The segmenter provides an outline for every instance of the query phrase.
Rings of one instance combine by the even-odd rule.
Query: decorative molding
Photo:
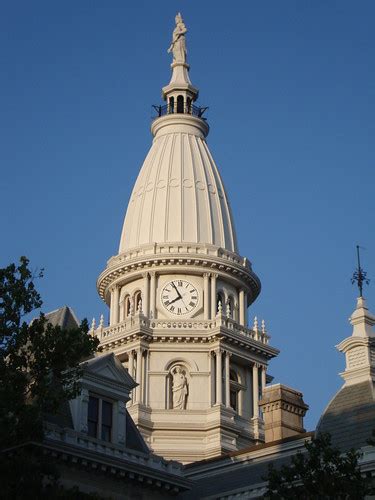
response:
[[[253,273],[248,260],[221,248],[212,246],[195,244],[190,246],[186,245],[170,244],[156,245],[141,247],[136,251],[130,251],[111,258],[106,269],[102,272],[97,281],[97,286],[99,294],[104,301],[113,281],[124,284],[124,279],[133,280],[147,270],[151,273],[156,271],[152,268],[158,266],[161,270],[164,265],[168,266],[167,272],[182,272],[181,267],[186,266],[188,272],[195,271],[199,274],[202,267],[216,269],[215,276],[231,277],[240,287],[246,285],[247,293],[251,293],[252,303],[260,292],[261,285],[259,278]],[[147,252],[156,252],[151,255]]]

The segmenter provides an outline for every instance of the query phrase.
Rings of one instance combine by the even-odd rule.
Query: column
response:
[[[118,404],[118,410],[117,431],[117,443],[121,445],[125,445],[126,443],[126,406],[124,401],[119,401]]]
[[[79,397],[81,402],[79,406],[79,428],[80,432],[87,433],[88,431],[88,412],[89,396],[89,392],[87,389],[83,388]]]
[[[203,274],[204,280],[204,319],[207,320],[210,318],[210,314],[209,307],[210,309],[209,294],[209,283],[210,273],[205,273]]]
[[[146,403],[146,398],[147,386],[146,388],[147,382],[147,366],[148,350],[146,349],[142,349],[142,371],[141,396],[141,400],[140,402],[144,404]]]
[[[239,321],[240,325],[245,326],[245,314],[244,305],[245,307],[244,299],[245,293],[243,289],[241,289],[239,293]]]
[[[143,274],[144,282],[144,293],[142,299],[142,309],[143,313],[147,318],[149,314],[149,276],[148,272],[147,272]]]
[[[135,402],[139,403],[141,402],[142,386],[142,350],[143,349],[139,348],[136,353],[136,381],[138,385],[136,388],[136,395]]]
[[[114,287],[113,298],[113,302],[114,300],[113,307],[113,313],[112,317],[113,321],[113,324],[117,324],[119,321],[119,288],[117,285]],[[111,307],[112,309],[112,305],[111,303]]]
[[[216,315],[216,283],[217,277],[218,275],[214,273],[211,273],[211,319],[215,319]]]
[[[134,371],[134,352],[132,349],[128,354],[128,372],[131,377],[133,377]]]
[[[263,396],[263,392],[266,386],[266,366],[263,365],[261,368],[261,386],[262,394]]]
[[[248,326],[247,317],[248,317],[247,312],[247,293],[244,293],[244,326],[246,327]]]
[[[226,407],[230,408],[230,358],[231,354],[227,351],[225,355],[225,401]]]
[[[259,418],[259,389],[258,370],[258,366],[255,362],[252,369],[253,377],[252,375],[253,389],[253,418]]]
[[[246,390],[245,397],[244,416],[247,418],[252,418],[253,408],[252,383],[252,378],[251,374],[252,370],[251,366],[247,366],[245,371],[246,377]]]
[[[119,305],[119,322],[122,322],[125,318],[124,305],[124,301],[122,296],[122,299]],[[120,299],[121,297],[121,292],[120,294]]]
[[[210,375],[209,378],[209,406],[212,406],[214,402],[214,397],[215,393],[214,388],[214,372],[213,365],[214,367],[213,360],[213,352],[209,350],[208,357],[208,370]]]
[[[148,406],[149,400],[149,389],[150,391],[149,382],[149,378],[148,373],[150,369],[150,352],[147,348],[146,350],[145,359],[145,370],[143,382],[144,387],[143,396],[143,403]]]
[[[156,314],[156,272],[151,270],[150,275],[150,318],[154,319]]]
[[[221,406],[222,402],[222,350],[218,348],[215,352],[216,356],[216,404]]]
[[[110,293],[110,318],[109,322],[110,326],[114,324],[114,288],[111,288]]]

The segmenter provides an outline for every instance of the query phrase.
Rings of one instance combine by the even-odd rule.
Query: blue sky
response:
[[[97,296],[95,283],[108,258],[116,253],[129,194],[150,144],[151,104],[160,104],[160,88],[170,80],[168,49],[176,11],[181,10],[188,29],[188,55],[193,83],[200,88],[200,103],[210,107],[207,115],[211,128],[208,143],[223,177],[234,213],[241,254],[249,257],[264,286],[260,297],[249,310],[249,317],[265,318],[274,344],[282,353],[269,367],[276,380],[301,390],[310,407],[305,426],[312,430],[326,404],[342,382],[337,374],[344,369],[344,357],[333,347],[352,332],[347,320],[353,309],[357,293],[349,281],[355,265],[355,244],[364,245],[363,262],[374,284],[365,291],[371,309],[375,311],[374,151],[375,117],[374,33],[375,3],[371,1],[235,1],[230,2],[196,1],[57,1],[3,2],[0,20],[0,105],[1,227],[0,266],[26,254],[34,267],[45,267],[45,277],[39,284],[47,311],[68,303],[81,318],[98,316],[107,309]]]

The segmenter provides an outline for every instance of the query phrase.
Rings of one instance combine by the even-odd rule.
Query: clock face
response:
[[[180,280],[176,279],[167,283],[163,288],[161,292],[161,302],[165,309],[169,312],[176,315],[183,315],[191,313],[198,305],[198,292],[195,286],[185,280]]]

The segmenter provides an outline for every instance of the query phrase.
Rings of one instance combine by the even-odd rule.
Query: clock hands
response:
[[[176,280],[178,279],[169,281],[164,287],[161,294],[162,305],[172,314],[185,315],[192,312],[198,306],[198,291],[192,284],[185,280]],[[176,294],[173,298],[173,289]]]
[[[181,294],[179,292],[176,286],[173,281],[171,283],[175,290],[178,295],[177,298],[172,301],[169,305],[177,301],[177,300],[181,300],[185,308],[187,309],[186,305]]]
[[[182,297],[173,281],[172,280],[172,285],[175,289],[177,294],[178,294],[178,298],[181,299],[182,299]]]
[[[179,296],[173,300],[169,302],[168,306],[181,299],[180,298]]]

